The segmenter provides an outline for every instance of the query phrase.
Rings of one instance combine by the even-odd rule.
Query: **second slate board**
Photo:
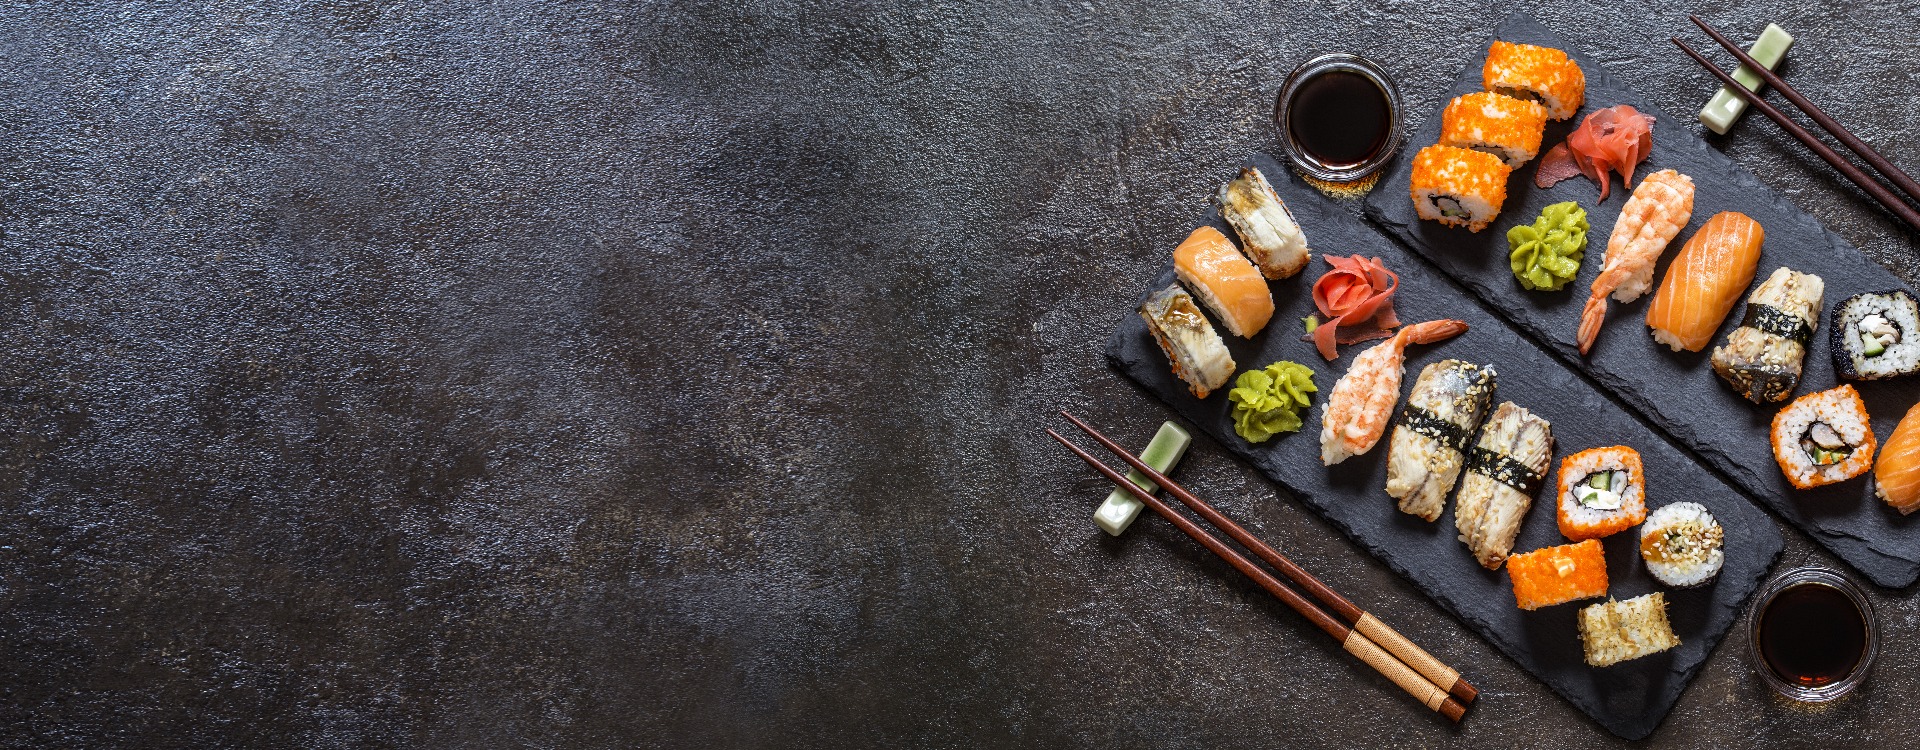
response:
[[[1502,214],[1488,229],[1475,233],[1418,220],[1409,195],[1410,154],[1437,141],[1440,124],[1437,111],[1408,141],[1403,154],[1366,201],[1366,213],[1515,324],[1577,366],[1793,524],[1881,587],[1906,587],[1920,574],[1920,517],[1903,517],[1875,498],[1865,477],[1809,491],[1795,490],[1780,473],[1768,443],[1769,422],[1782,404],[1754,405],[1737,396],[1712,371],[1708,357],[1743,317],[1746,298],[1730,313],[1709,347],[1698,353],[1674,352],[1652,340],[1644,320],[1652,292],[1629,304],[1614,303],[1590,357],[1579,356],[1574,333],[1592,281],[1598,275],[1609,234],[1628,193],[1616,180],[1607,202],[1597,204],[1598,186],[1581,176],[1543,190],[1532,185],[1539,159],[1513,172]],[[1669,167],[1693,178],[1697,189],[1691,223],[1670,245],[1657,269],[1656,284],[1681,246],[1711,215],[1736,210],[1756,219],[1767,232],[1754,284],[1784,265],[1825,279],[1826,297],[1796,396],[1836,386],[1828,340],[1830,312],[1840,299],[1863,292],[1905,288],[1901,282],[1695,135],[1695,119],[1664,114],[1563,40],[1525,15],[1515,14],[1498,26],[1494,38],[1564,49],[1581,65],[1587,80],[1586,104],[1572,120],[1549,125],[1542,153],[1593,110],[1624,103],[1656,118],[1652,156],[1634,172],[1639,177]],[[1547,204],[1576,200],[1590,215],[1589,247],[1577,279],[1558,293],[1523,290],[1508,268],[1507,228],[1532,222]],[[1867,402],[1877,437],[1883,444],[1902,414],[1920,398],[1920,384],[1910,379],[1854,384]],[[1462,70],[1452,86],[1454,95],[1480,90],[1484,54]]]
[[[1541,350],[1443,275],[1347,211],[1308,188],[1269,158],[1254,160],[1298,218],[1316,254],[1305,273],[1272,284],[1277,311],[1268,327],[1251,339],[1227,338],[1241,372],[1287,358],[1313,368],[1319,389],[1302,431],[1252,445],[1235,434],[1225,387],[1203,400],[1194,398],[1175,377],[1138,315],[1129,310],[1106,347],[1110,364],[1176,409],[1187,421],[1264,473],[1407,579],[1512,660],[1613,733],[1632,740],[1650,735],[1734,621],[1782,548],[1778,527],[1763,512],[1554,357]],[[1356,354],[1375,342],[1342,347],[1340,359],[1326,363],[1301,336],[1301,318],[1314,311],[1309,285],[1327,268],[1321,253],[1377,255],[1402,278],[1393,302],[1403,322],[1457,317],[1471,325],[1468,333],[1443,343],[1409,348],[1400,400],[1424,365],[1452,357],[1494,367],[1499,374],[1495,401],[1510,400],[1553,422],[1556,459],[1590,447],[1623,444],[1639,450],[1645,462],[1650,508],[1688,499],[1706,505],[1726,530],[1726,568],[1711,584],[1692,590],[1669,590],[1653,581],[1637,552],[1637,527],[1604,540],[1611,596],[1621,599],[1666,589],[1670,618],[1682,645],[1671,651],[1605,668],[1587,667],[1575,622],[1576,611],[1593,599],[1527,612],[1517,608],[1506,571],[1483,570],[1457,536],[1452,508],[1432,524],[1400,512],[1383,490],[1389,439],[1384,438],[1372,451],[1330,468],[1319,463],[1318,432],[1324,398]],[[1568,543],[1557,531],[1550,477],[1525,519],[1514,552]],[[1174,281],[1170,266],[1141,297]],[[1231,237],[1236,235],[1214,214],[1211,224]]]

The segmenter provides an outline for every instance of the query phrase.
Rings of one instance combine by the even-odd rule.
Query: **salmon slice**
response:
[[[1874,487],[1876,495],[1903,514],[1910,514],[1920,507],[1920,404],[1916,404],[1903,417],[1880,452],[1878,462],[1874,468]]]
[[[1713,338],[1719,327],[1753,280],[1764,240],[1764,230],[1758,222],[1739,212],[1722,212],[1712,217],[1693,235],[1672,262],[1647,312],[1647,322],[1656,340],[1674,350],[1701,351]]]
[[[1223,233],[1210,226],[1202,226],[1192,232],[1173,252],[1177,278],[1236,336],[1250,338],[1268,323],[1275,308],[1266,279]]]

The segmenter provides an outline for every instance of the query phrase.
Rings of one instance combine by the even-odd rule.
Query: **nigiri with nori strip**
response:
[[[1177,285],[1171,285],[1147,297],[1138,310],[1152,336],[1169,359],[1174,374],[1187,384],[1191,393],[1198,398],[1204,398],[1227,383],[1236,366],[1222,339],[1199,309],[1191,295]]]
[[[1729,312],[1753,280],[1764,240],[1764,230],[1758,222],[1743,214],[1729,211],[1713,215],[1687,242],[1673,260],[1647,312],[1646,321],[1655,340],[1673,350],[1699,351],[1709,343]]]
[[[1460,540],[1468,546],[1478,562],[1488,569],[1497,569],[1506,561],[1535,494],[1543,482],[1555,447],[1549,422],[1510,402],[1502,402],[1488,419],[1469,458],[1456,503],[1455,517]]]
[[[1729,336],[1726,344],[1715,348],[1711,357],[1712,367],[1737,393],[1756,404],[1784,400],[1792,394],[1802,373],[1805,352],[1817,327],[1825,284],[1821,277],[1780,267],[1749,296],[1742,323]]]
[[[1298,273],[1309,263],[1309,248],[1303,232],[1287,207],[1258,169],[1247,166],[1239,176],[1223,185],[1213,197],[1222,215],[1240,236],[1245,253],[1268,279],[1288,278]]]
[[[1272,296],[1264,278],[1224,235],[1209,225],[1194,230],[1174,251],[1175,272],[1180,281],[1236,336],[1250,338],[1265,326],[1275,310]]]
[[[1400,511],[1434,522],[1444,510],[1446,498],[1460,476],[1472,435],[1485,416],[1495,388],[1496,373],[1492,367],[1483,368],[1460,360],[1450,359],[1425,366],[1410,390],[1402,417],[1391,433],[1385,492],[1397,500]]]
[[[1915,404],[1902,418],[1881,450],[1874,468],[1874,489],[1876,496],[1903,514],[1910,514],[1920,507],[1920,404]]]

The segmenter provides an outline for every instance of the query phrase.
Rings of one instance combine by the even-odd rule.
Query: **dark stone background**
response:
[[[1105,368],[1099,346],[1233,165],[1271,146],[1269,100],[1291,65],[1324,50],[1365,53],[1396,73],[1417,117],[1436,109],[1450,76],[1512,6],[1393,2],[982,3],[954,6],[686,3],[394,4],[346,1],[300,4],[17,4],[0,13],[0,457],[0,742],[9,747],[306,746],[1552,746],[1612,740],[1323,523],[1204,440],[1179,475],[1326,579],[1468,673],[1486,694],[1463,728],[1444,726],[1263,593],[1156,519],[1113,541],[1089,522],[1102,483],[1038,432],[1059,406],[1141,441],[1168,411]],[[1887,648],[1864,690],[1822,710],[1784,705],[1751,676],[1744,633],[1730,635],[1651,745],[1920,741],[1910,592],[1876,591]],[[1910,3],[1788,1],[1719,7],[1709,18],[1748,39],[1772,19],[1799,36],[1787,75],[1897,162],[1920,165]],[[1524,4],[1673,113],[1694,112],[1712,89],[1665,38],[1690,32],[1682,14],[1633,4]],[[1724,146],[1739,161],[1911,283],[1919,270],[1906,232],[1769,123],[1745,121]],[[1833,562],[1792,531],[1782,565]]]

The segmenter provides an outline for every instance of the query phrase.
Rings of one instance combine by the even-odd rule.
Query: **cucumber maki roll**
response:
[[[1857,294],[1844,300],[1837,305],[1829,335],[1836,373],[1841,377],[1854,380],[1876,380],[1908,375],[1920,370],[1920,304],[1906,289]]]

